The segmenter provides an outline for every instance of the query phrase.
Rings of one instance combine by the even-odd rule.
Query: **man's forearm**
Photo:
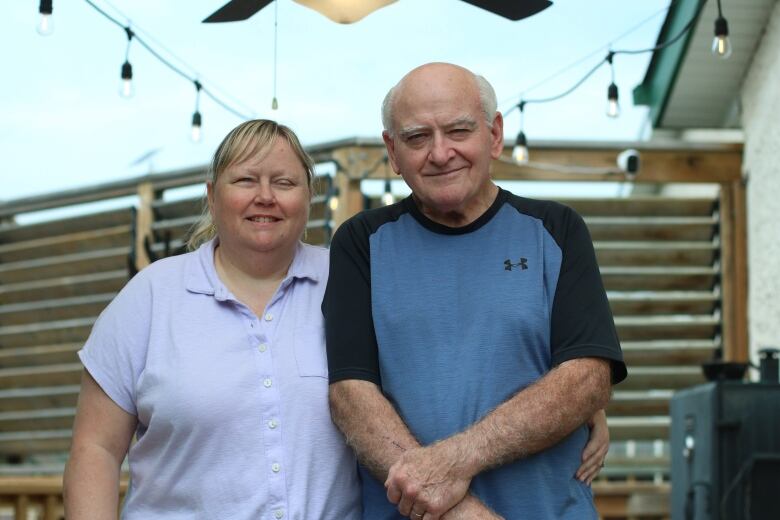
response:
[[[329,394],[331,414],[333,421],[341,431],[363,465],[381,482],[385,481],[389,469],[406,450],[420,446],[398,414],[376,385],[370,382],[358,380],[346,380],[331,384]]]
[[[329,394],[331,413],[334,422],[341,431],[361,462],[379,482],[385,482],[390,468],[408,450],[420,447],[420,443],[416,440],[391,404],[373,383],[357,380],[347,380],[331,384]],[[444,515],[441,519],[452,520],[499,518],[475,497],[468,495]]]
[[[566,362],[555,368],[537,382],[513,396],[468,429],[441,442],[440,448],[461,457],[468,473],[472,476],[484,471],[536,453],[555,445],[584,423],[598,410],[605,407],[610,397],[610,367],[608,361],[594,358],[582,358]]]

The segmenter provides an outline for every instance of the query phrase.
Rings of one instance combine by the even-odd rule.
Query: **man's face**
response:
[[[472,75],[466,71],[450,65],[432,64],[416,70],[409,74],[400,86],[394,101],[392,137],[386,131],[383,135],[394,171],[400,174],[411,188],[422,211],[432,219],[450,225],[466,224],[480,216],[493,202],[497,190],[490,179],[489,169],[491,160],[499,156],[503,146],[503,124],[501,115],[497,114],[491,126],[486,120],[480,102],[478,89]]]

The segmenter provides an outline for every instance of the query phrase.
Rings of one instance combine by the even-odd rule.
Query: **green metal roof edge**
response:
[[[654,128],[658,127],[666,109],[672,88],[676,81],[695,29],[698,22],[694,21],[690,30],[679,40],[668,47],[654,53],[649,65],[643,82],[633,89],[633,100],[635,105],[645,105],[650,107],[650,117]],[[678,34],[697,13],[700,4],[707,0],[678,0],[671,5],[664,23],[661,28],[656,45],[663,43]]]

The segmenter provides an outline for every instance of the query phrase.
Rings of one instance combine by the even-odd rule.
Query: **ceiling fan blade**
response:
[[[514,21],[519,20],[534,15],[552,5],[552,2],[547,0],[514,0],[510,1],[502,0],[462,0],[468,3]]]
[[[215,23],[239,21],[245,20],[253,15],[269,4],[273,0],[231,0],[226,4],[202,21],[202,23]]]

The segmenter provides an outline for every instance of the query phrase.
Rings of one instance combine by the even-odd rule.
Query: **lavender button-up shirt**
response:
[[[101,315],[79,357],[88,371],[115,404],[138,418],[137,441],[129,448],[130,486],[121,517],[128,519],[242,519],[347,520],[360,518],[361,509],[355,459],[331,421],[327,401],[328,382],[322,317],[320,306],[328,275],[328,250],[301,244],[287,275],[260,318],[228,291],[215,272],[213,240],[192,253],[157,261],[134,277]]]

